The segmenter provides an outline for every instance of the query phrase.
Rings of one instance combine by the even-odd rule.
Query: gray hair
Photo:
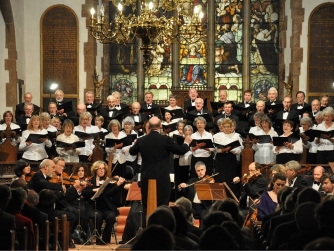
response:
[[[266,115],[262,116],[261,119],[260,124],[262,124],[262,122],[267,122],[269,124],[269,128],[273,127],[272,126],[272,122],[270,118]]]
[[[268,94],[270,91],[274,91],[277,95],[277,89],[274,87],[272,87],[268,90]]]
[[[123,120],[123,124],[125,125],[126,124],[131,124],[133,127],[135,123],[133,118],[129,116],[127,117]]]
[[[44,112],[43,111],[40,115],[40,119],[42,120],[51,119],[51,118],[49,114],[50,113]]]
[[[30,103],[26,103],[24,104],[24,108],[25,110],[27,106],[31,106],[33,111],[34,109],[34,105],[33,104],[29,102]]]
[[[183,132],[186,132],[189,128],[193,133],[193,127],[190,125],[185,125],[183,129]]]
[[[115,96],[111,95],[110,94],[107,98],[107,101],[111,100],[109,99],[114,99],[115,101]]]
[[[44,167],[49,165],[49,161],[51,161],[49,159],[45,159],[40,163],[39,168],[39,169],[43,169]]]
[[[285,164],[286,168],[286,170],[295,170],[293,171],[298,172],[301,168],[301,166],[299,162],[294,160],[290,161]]]
[[[334,117],[334,109],[331,107],[327,107],[322,111],[324,116],[326,115],[330,115],[330,116]]]
[[[255,119],[261,119],[265,114],[262,112],[256,112],[253,117],[255,121]]]
[[[204,166],[205,170],[206,168],[206,166],[204,162],[200,161],[196,162],[196,163],[194,167],[195,167],[195,171],[196,169],[196,168],[200,166]]]
[[[301,124],[305,122],[306,123],[307,123],[310,128],[314,125],[313,124],[312,120],[308,117],[303,117],[302,119],[301,117],[300,124]]]
[[[119,130],[121,130],[121,126],[119,121],[115,119],[114,119],[110,121],[108,125],[108,131],[109,129],[111,132],[111,128],[113,125],[117,125]]]
[[[322,111],[320,111],[316,113],[315,117],[316,119],[320,117],[323,118],[324,115]]]
[[[194,124],[195,127],[197,125],[197,121],[202,121],[206,126],[207,123],[204,117],[198,116],[200,117],[196,117],[193,124]]]
[[[92,118],[92,116],[90,112],[83,112],[80,114],[79,121],[80,121],[85,117],[86,117],[91,120]]]

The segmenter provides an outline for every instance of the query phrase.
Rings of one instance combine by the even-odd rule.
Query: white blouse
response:
[[[192,152],[193,156],[196,157],[210,157],[212,151],[214,151],[214,148],[208,148],[210,149],[209,153],[208,151],[204,149],[198,148],[197,150]],[[194,133],[191,136],[192,139],[197,139],[195,140],[204,139],[209,139],[213,140],[212,134],[206,131],[205,130],[201,136],[198,131]],[[191,148],[192,150],[192,147]]]
[[[224,132],[220,132],[213,135],[213,141],[218,144],[222,145],[226,145],[233,142],[237,140],[239,141],[241,146],[234,148],[229,151],[236,155],[237,155],[241,153],[244,147],[243,148],[242,140],[239,136],[239,135],[235,133],[225,134]],[[221,149],[217,149],[216,147],[216,151],[217,153],[221,152]]]
[[[257,143],[252,145],[252,148],[255,152],[254,157],[254,161],[257,162],[261,164],[269,164],[274,162],[275,164],[276,158],[276,157],[274,153],[273,152],[273,148],[274,148],[273,144],[269,143]],[[275,132],[273,128],[271,128],[267,134],[261,129],[261,131],[258,131],[257,134],[253,134],[256,135],[269,135],[272,137],[277,137],[278,135],[276,131]]]
[[[109,154],[111,153],[113,154],[113,158],[112,162],[114,165],[117,161],[121,164],[125,163],[126,161],[126,152],[129,152],[129,148],[132,146],[130,145],[131,146],[127,146],[120,149],[114,149],[114,147],[106,147],[105,150],[107,154],[106,160],[109,160]],[[109,138],[112,139],[121,139],[127,137],[127,135],[122,131],[120,131],[117,138],[111,131],[107,136],[106,134],[105,139]]]
[[[333,143],[326,139],[320,138],[320,142],[318,144],[318,150],[321,151],[327,151],[334,150],[334,143]],[[323,122],[317,126],[317,130],[325,131],[329,131],[334,130],[334,123],[332,123],[332,125],[326,129],[325,122]],[[318,138],[315,138],[315,142],[317,139]]]
[[[26,144],[26,140],[29,136],[31,134],[39,134],[44,135],[42,134],[47,134],[47,130],[43,129],[37,131],[37,132],[29,130],[27,130],[23,131],[21,139],[21,142],[19,146],[19,150],[23,150],[24,152],[22,158],[24,158],[33,161],[37,161],[43,159],[48,158],[48,156],[45,150],[45,146],[49,148],[52,146],[51,140],[47,139],[42,143],[38,144],[37,143],[33,143],[28,146]]]
[[[60,157],[64,158],[65,162],[79,162],[79,155],[81,151],[81,148],[72,149],[67,151],[62,147],[56,147],[56,150]],[[79,141],[79,139],[76,135],[72,134],[70,136],[66,136],[63,132],[63,134],[58,135],[57,139],[55,140],[67,143],[73,143]]]
[[[304,151],[303,150],[302,140],[300,139],[294,143],[293,144],[293,149],[291,149],[285,146],[280,147],[280,148],[277,152],[275,146],[273,147],[273,151],[276,155],[278,154],[285,153],[300,154]],[[279,137],[287,137],[284,134]]]
[[[94,147],[95,147],[94,142],[93,144],[94,139],[87,139],[89,140],[85,140],[85,147],[79,148],[80,150],[80,154],[78,155],[83,155],[87,156],[91,154],[92,154]],[[73,130],[73,133],[74,135],[76,131],[81,132],[89,133],[93,133],[97,132],[94,127],[91,127],[87,126],[85,131],[84,128],[80,125],[76,126],[75,126]]]

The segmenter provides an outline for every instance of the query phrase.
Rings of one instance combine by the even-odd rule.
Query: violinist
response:
[[[290,187],[295,187],[299,186],[308,187],[309,185],[307,181],[303,175],[297,173],[301,170],[301,166],[299,162],[297,161],[291,160],[293,161],[290,161],[285,164],[286,168],[286,176]]]
[[[119,214],[113,198],[114,195],[124,182],[124,178],[120,177],[117,182],[113,182],[107,185],[100,196],[95,199],[96,209],[94,203],[91,199],[98,190],[103,183],[107,178],[107,169],[108,167],[106,163],[102,161],[97,161],[93,163],[91,169],[91,173],[93,176],[90,180],[92,187],[87,187],[83,190],[82,194],[88,202],[87,208],[86,212],[90,212],[89,217],[95,221],[95,215],[96,217],[96,227],[100,235],[101,233],[101,228],[104,219],[106,222],[102,237],[102,242],[97,240],[96,245],[104,245],[110,242],[112,228],[116,221],[116,218]],[[97,212],[97,214],[94,213]]]
[[[31,171],[30,163],[28,160],[22,159],[16,162],[14,169],[14,173],[16,174],[17,178],[20,178],[26,181],[27,182],[29,181],[31,177],[35,172]]]
[[[56,208],[59,219],[63,214],[67,214],[67,219],[70,223],[69,238],[69,248],[75,248],[75,246],[71,239],[73,231],[77,224],[77,219],[76,214],[73,213],[67,208],[68,204],[65,198],[75,196],[73,197],[78,197],[81,189],[80,182],[76,182],[73,186],[67,189],[61,184],[57,183],[57,184],[49,182],[48,179],[51,179],[53,177],[56,166],[55,161],[57,161],[57,168],[62,170],[65,165],[65,162],[62,158],[58,157],[54,161],[50,159],[45,159],[41,162],[39,167],[40,171],[35,173],[30,180],[27,186],[28,189],[34,190],[38,193],[44,189],[48,189],[52,191],[55,195],[56,199]]]
[[[240,201],[240,208],[244,210],[249,208],[251,205],[253,200],[254,200],[260,197],[263,192],[267,189],[268,185],[268,183],[266,179],[261,173],[261,165],[257,162],[253,162],[249,165],[248,169],[249,173],[244,175],[242,183],[242,189],[241,187],[242,194],[239,201]],[[238,176],[233,179],[233,183],[237,183],[241,182],[241,180]]]
[[[197,194],[196,189],[194,185],[190,185],[197,181],[202,180],[206,182],[204,177],[206,176],[206,167],[204,163],[205,162],[198,161],[195,165],[195,169],[197,176],[196,178],[190,178],[188,182],[179,184],[179,189],[183,189],[183,192],[188,192],[188,193],[186,197],[192,202],[192,207],[196,215],[200,217],[200,222],[207,214],[212,204],[212,201],[207,200],[203,201],[199,200]],[[214,183],[214,180],[210,180],[210,183]]]

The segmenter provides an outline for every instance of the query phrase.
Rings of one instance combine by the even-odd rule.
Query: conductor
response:
[[[144,137],[138,138],[135,144],[130,148],[129,153],[136,156],[139,151],[142,157],[141,178],[141,190],[143,207],[146,211],[147,205],[148,181],[150,179],[155,179],[157,186],[157,206],[164,205],[168,205],[170,196],[171,189],[169,172],[170,168],[170,153],[183,155],[189,151],[189,145],[192,140],[190,136],[185,137],[183,145],[178,145],[169,137],[160,135],[161,123],[160,119],[154,116],[149,121],[150,133]]]

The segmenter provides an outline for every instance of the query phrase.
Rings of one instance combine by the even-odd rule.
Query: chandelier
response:
[[[142,44],[139,50],[143,51],[144,63],[144,67],[147,68],[150,61],[151,52],[154,48],[152,44],[163,43],[169,45],[177,40],[178,42],[183,44],[196,43],[206,35],[206,30],[202,22],[203,15],[198,6],[193,7],[193,0],[156,0],[152,2],[146,3],[145,0],[140,0],[140,12],[139,16],[133,15],[126,16],[123,12],[123,6],[136,6],[136,0],[122,0],[123,5],[119,2],[117,5],[116,0],[111,0],[114,5],[117,6],[118,12],[113,20],[108,23],[105,20],[104,6],[101,7],[100,14],[95,15],[95,9],[91,8],[91,18],[89,27],[91,35],[102,44],[106,44],[110,43],[117,44],[125,44],[130,43],[136,37],[142,40]]]

